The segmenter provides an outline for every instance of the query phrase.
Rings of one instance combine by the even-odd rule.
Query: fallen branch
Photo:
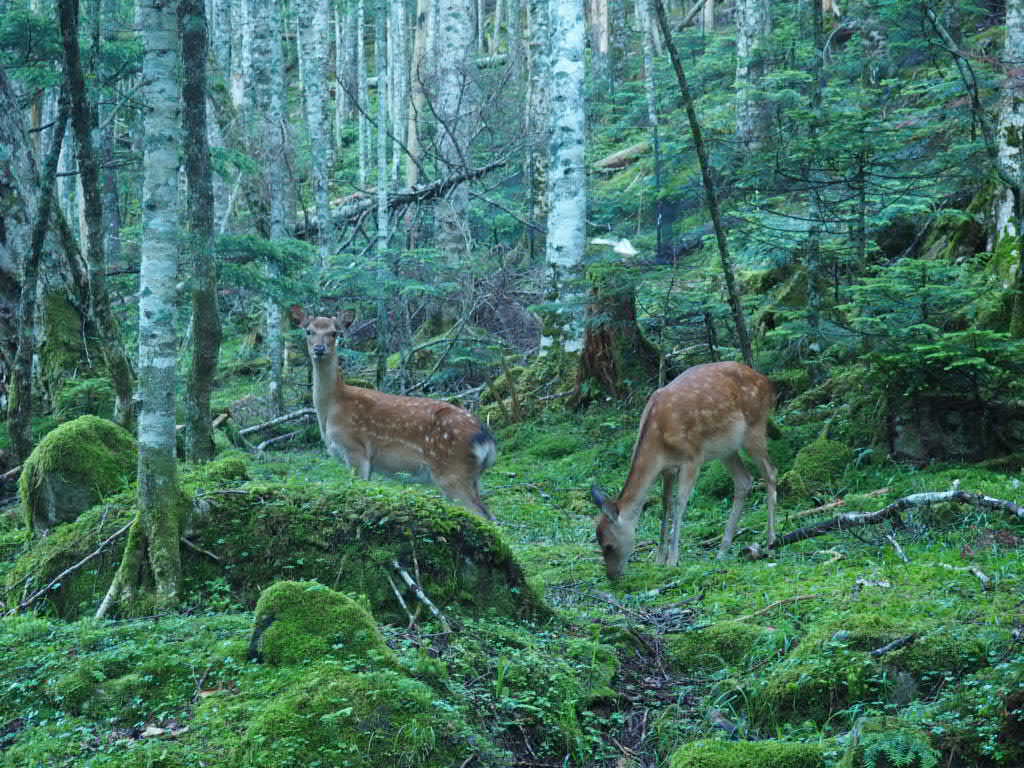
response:
[[[843,506],[847,504],[847,498],[840,498],[828,503],[790,515],[790,519],[797,519],[809,516]],[[861,495],[865,497],[875,497],[884,495],[890,491],[890,487],[884,487]]]
[[[304,408],[283,415],[262,423],[244,428],[239,430],[238,434],[243,436],[269,428],[278,424],[294,420],[311,416],[315,416],[316,412],[314,408]]]
[[[22,464],[15,467],[0,475],[0,484],[5,483],[10,480],[17,478],[20,473],[22,469]]]
[[[992,589],[993,585],[991,579],[981,569],[976,566],[971,566],[959,567],[944,563],[935,563],[936,566],[949,570],[957,572],[968,572],[978,578],[982,585],[983,590],[987,591]]]
[[[213,553],[203,549],[187,538],[183,536],[179,539],[186,547],[198,553],[206,556],[219,563],[223,561],[221,558]]]
[[[766,549],[778,549],[784,546],[835,531],[875,524],[896,517],[907,509],[942,502],[952,502],[968,504],[1009,513],[1024,520],[1024,507],[1013,502],[975,493],[958,490],[915,494],[896,500],[882,509],[872,513],[848,513],[836,515],[830,519],[820,521],[779,537]],[[756,544],[747,549],[748,555],[755,559],[765,556]]]
[[[914,643],[919,636],[915,633],[902,637],[869,652],[871,656],[877,658],[887,653],[910,645]]]
[[[302,430],[297,430],[286,434],[273,437],[263,441],[256,446],[256,452],[261,453],[268,447],[274,444],[288,440],[300,434]]]
[[[431,612],[438,620],[446,633],[450,633],[452,629],[451,625],[444,615],[429,598],[420,586],[401,566],[397,560],[392,560],[391,565],[416,596]]]
[[[7,611],[5,615],[9,616],[23,611],[37,600],[48,592],[66,577],[76,571],[95,558],[99,556],[108,545],[126,533],[135,520],[125,525],[101,543],[98,548],[83,559],[62,571],[45,586],[37,591],[21,602],[18,606]]]

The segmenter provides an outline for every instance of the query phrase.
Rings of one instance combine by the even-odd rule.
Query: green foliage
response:
[[[115,395],[110,380],[101,378],[89,378],[91,379],[70,380],[60,389],[54,400],[55,411],[59,420],[66,421],[88,413],[106,419],[112,418]]]
[[[808,499],[827,491],[834,491],[841,487],[844,474],[854,460],[854,451],[843,443],[822,436],[800,449],[796,455],[791,469],[782,476],[781,483],[784,492],[793,494],[797,498]]]

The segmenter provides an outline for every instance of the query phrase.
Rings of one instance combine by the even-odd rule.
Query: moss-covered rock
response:
[[[729,742],[707,739],[687,744],[676,751],[670,759],[670,768],[825,768],[824,748],[820,745],[769,740],[753,742],[739,741]]]
[[[38,530],[49,529],[58,524],[75,520],[82,512],[121,488],[134,476],[136,469],[137,446],[133,437],[118,425],[96,416],[86,414],[53,430],[41,440],[25,463],[19,482],[19,492],[26,526]]]
[[[191,573],[192,588],[199,589],[207,578],[225,577],[242,603],[253,604],[263,586],[278,579],[315,580],[336,588],[366,595],[374,613],[382,621],[408,622],[408,616],[396,598],[392,584],[403,590],[407,606],[419,606],[418,597],[407,588],[395,565],[414,576],[427,595],[443,611],[453,610],[469,615],[491,614],[524,618],[546,618],[552,613],[527,582],[521,567],[495,525],[417,488],[378,485],[346,479],[336,485],[317,487],[251,485],[225,493],[210,493],[199,499],[203,521],[195,524],[198,544],[220,556],[224,569],[199,561],[200,571]]]
[[[781,485],[785,493],[804,498],[810,498],[824,491],[835,489],[840,483],[842,476],[855,457],[853,450],[843,443],[820,436],[818,439],[807,445],[797,453],[791,469],[782,476]]]
[[[665,647],[673,667],[683,673],[714,670],[737,663],[759,643],[767,642],[777,633],[759,626],[737,621],[720,621],[702,629],[684,633],[664,635]]]
[[[278,665],[297,664],[329,655],[341,659],[371,659],[381,666],[397,668],[397,660],[386,644],[371,613],[354,599],[315,582],[284,581],[275,584],[264,590],[256,606],[255,627],[250,647],[250,656]]]

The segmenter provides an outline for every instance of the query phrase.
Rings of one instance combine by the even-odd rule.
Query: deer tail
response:
[[[497,450],[495,438],[490,431],[485,425],[481,425],[480,429],[474,436],[471,441],[471,449],[476,459],[481,472],[493,466],[497,458]]]

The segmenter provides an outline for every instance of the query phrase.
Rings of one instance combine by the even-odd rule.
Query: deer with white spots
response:
[[[609,579],[620,579],[635,545],[635,531],[649,489],[660,474],[663,484],[663,515],[657,563],[678,565],[680,526],[701,465],[711,460],[720,458],[734,479],[733,505],[717,557],[723,558],[731,544],[746,499],[752,487],[752,478],[739,455],[741,447],[755,460],[767,487],[768,542],[775,541],[776,471],[767,455],[767,423],[776,398],[771,380],[749,367],[733,361],[693,366],[651,395],[643,412],[627,481],[619,498],[612,500],[594,484],[591,497],[601,511],[597,521],[597,536]]]
[[[425,469],[444,494],[486,519],[496,520],[480,498],[479,477],[496,459],[496,443],[489,430],[465,409],[435,399],[394,395],[346,384],[338,360],[336,341],[354,320],[352,313],[339,313],[337,317],[311,316],[298,306],[292,308],[292,317],[304,329],[313,371],[313,398],[322,437],[329,453],[345,461],[365,481],[373,471],[422,473]]]

